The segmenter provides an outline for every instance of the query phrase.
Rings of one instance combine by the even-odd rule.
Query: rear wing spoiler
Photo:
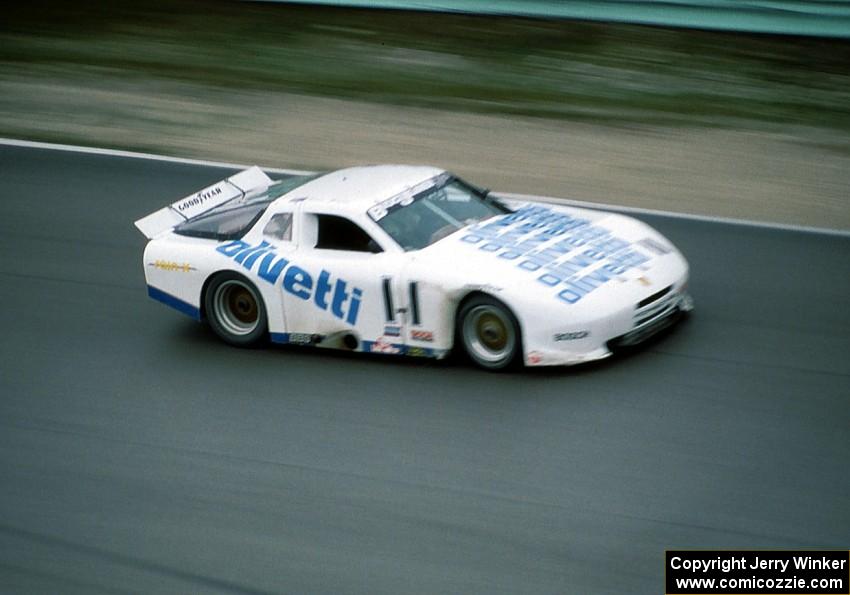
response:
[[[270,185],[274,182],[256,165],[188,196],[176,202],[135,221],[135,225],[149,240],[172,229],[179,224],[194,218],[232,200],[244,197],[249,191]]]

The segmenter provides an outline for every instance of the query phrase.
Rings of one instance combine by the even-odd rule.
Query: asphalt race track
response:
[[[229,170],[164,162],[0,146],[0,527],[0,593],[507,593],[598,594],[663,593],[663,550],[682,548],[849,548],[850,529],[850,237],[651,217],[643,217],[673,240],[690,259],[697,310],[688,322],[640,350],[593,367],[492,375],[458,362],[444,364],[276,347],[250,351],[226,347],[204,327],[146,297],[141,258],[144,239],[131,224],[135,219],[229,174]]]

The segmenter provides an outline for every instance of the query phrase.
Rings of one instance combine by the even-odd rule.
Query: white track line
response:
[[[20,147],[64,151],[118,157],[133,158],[211,167],[217,167],[235,169],[244,169],[250,165],[204,160],[174,157],[146,153],[109,149],[50,143],[4,138],[0,137],[0,145],[15,146]],[[311,171],[265,167],[261,167],[265,171],[290,175],[298,175],[316,173]]]
[[[608,210],[637,214],[659,216],[680,219],[790,231],[850,237],[850,230],[845,230],[765,222],[750,220],[692,214],[593,202],[537,195],[494,192],[500,196],[513,200],[558,203],[584,208]],[[21,140],[0,137],[0,145],[73,152],[109,156],[151,160],[209,167],[244,169],[250,165],[214,161],[174,157],[138,152]],[[314,173],[309,171],[267,167],[262,167],[264,171],[288,175],[296,175]]]

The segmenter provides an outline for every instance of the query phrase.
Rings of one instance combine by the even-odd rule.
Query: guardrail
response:
[[[850,0],[696,0],[570,0],[347,0],[265,0],[307,4],[319,4],[339,6],[452,12],[608,21],[693,28],[779,34],[850,38]]]

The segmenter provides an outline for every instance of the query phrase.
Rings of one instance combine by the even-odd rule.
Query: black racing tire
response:
[[[457,317],[457,336],[469,358],[477,365],[485,370],[494,371],[506,370],[518,366],[523,351],[520,328],[515,317],[508,307],[498,300],[490,296],[481,294],[473,296],[462,304]]]
[[[210,326],[217,336],[227,343],[235,346],[244,347],[256,346],[268,336],[268,324],[266,311],[261,295],[254,285],[243,276],[233,272],[217,273],[210,281],[204,295],[204,305],[206,318]]]

